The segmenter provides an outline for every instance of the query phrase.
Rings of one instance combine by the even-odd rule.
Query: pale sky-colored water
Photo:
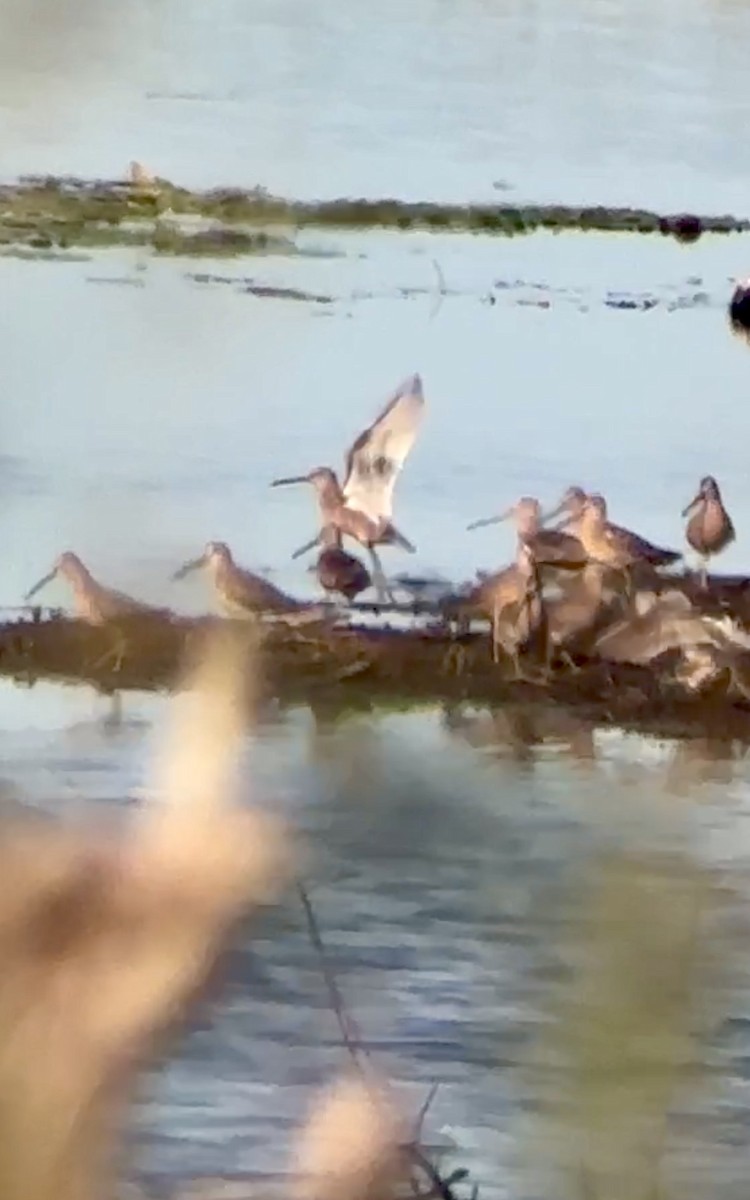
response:
[[[338,0],[218,0],[209,6],[189,0],[131,0],[127,5],[103,6],[71,0],[2,0],[0,54],[0,178],[28,170],[118,176],[132,157],[144,161],[160,174],[188,184],[260,184],[294,196],[357,194],[462,199],[499,195],[521,200],[623,203],[715,211],[745,211],[750,148],[742,134],[747,122],[746,49],[750,35],[749,6],[730,0],[534,0],[424,0],[342,3]],[[496,181],[512,190],[493,192]]]
[[[191,612],[205,607],[209,594],[198,580],[170,586],[168,574],[210,537],[228,540],[240,561],[271,568],[282,586],[310,590],[304,564],[289,559],[314,526],[313,498],[305,489],[269,490],[270,479],[324,462],[340,468],[347,446],[405,374],[422,372],[427,416],[396,493],[398,523],[420,548],[416,559],[386,550],[388,568],[436,568],[456,579],[508,559],[514,536],[502,527],[467,535],[464,525],[530,491],[551,502],[572,481],[605,492],[616,520],[668,545],[681,545],[681,511],[704,472],[719,477],[739,535],[720,567],[750,569],[748,348],[728,334],[725,311],[732,277],[747,270],[747,239],[673,240],[574,235],[504,239],[307,233],[300,245],[328,255],[192,264],[115,252],[77,263],[0,261],[2,385],[0,412],[0,604],[14,605],[63,548],[76,549],[104,581]],[[632,203],[678,209],[747,212],[746,65],[750,8],[738,2],[584,3],[414,0],[408,5],[274,2],[40,5],[0,2],[0,177],[33,170],[119,175],[132,157],[186,184],[261,183],[290,195],[383,194]],[[587,728],[557,709],[538,717],[434,710],[327,723],[300,709],[263,723],[251,754],[254,795],[286,813],[308,839],[316,902],[350,1001],[388,1069],[408,1090],[442,1079],[432,1119],[492,1196],[515,1190],[519,1127],[536,1098],[525,1069],[563,974],[559,939],[568,900],[601,848],[686,855],[742,891],[747,851],[748,772],[742,748],[701,741],[680,747]],[[137,1113],[143,1166],[158,1173],[233,1173],[276,1166],[312,1087],[341,1061],[317,973],[291,900],[232,959],[229,988],[214,1022],[197,1029]],[[1,791],[61,812],[140,799],[166,702],[160,697],[128,696],[121,723],[88,690],[0,686]],[[697,1057],[724,1063],[687,1142],[722,1188],[744,1179],[747,985],[719,998],[715,1028]],[[246,280],[330,294],[331,305],[257,299],[242,290]],[[612,307],[620,298],[656,301],[646,312]],[[196,283],[194,271],[229,277],[229,283]],[[437,305],[435,261],[449,293]]]

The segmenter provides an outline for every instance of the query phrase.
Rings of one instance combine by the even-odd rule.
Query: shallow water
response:
[[[71,263],[0,260],[0,283],[15,300],[0,316],[5,373],[0,531],[6,555],[2,601],[13,606],[63,547],[75,548],[104,580],[140,595],[195,612],[211,601],[205,580],[169,584],[170,571],[211,537],[225,538],[243,563],[267,566],[281,585],[314,593],[304,564],[288,557],[313,526],[312,496],[304,489],[270,490],[271,477],[322,462],[341,463],[346,445],[403,374],[419,368],[429,404],[422,434],[397,488],[398,521],[420,547],[416,560],[389,550],[387,566],[438,569],[456,580],[508,558],[514,539],[508,528],[465,534],[465,523],[529,490],[551,502],[571,480],[606,491],[616,518],[665,543],[681,545],[680,510],[705,470],[720,477],[739,533],[722,566],[747,570],[750,509],[745,479],[747,346],[729,334],[724,308],[736,242],[707,238],[688,248],[662,239],[540,235],[508,242],[462,237],[309,237],[302,247],[329,252],[231,263],[166,262],[118,252]],[[347,999],[378,1057],[417,1109],[428,1083],[441,1081],[427,1130],[493,1194],[528,1192],[527,1161],[539,1103],[565,1091],[565,1074],[546,1080],[533,1070],[571,974],[574,909],[600,856],[671,854],[719,877],[743,934],[750,773],[742,747],[703,741],[679,747],[589,728],[555,709],[544,715],[427,710],[330,721],[300,709],[266,720],[254,737],[252,793],[288,815],[310,843],[310,887]],[[314,1087],[344,1063],[320,976],[295,903],[290,898],[241,939],[231,958],[229,987],[215,1016],[202,1015],[175,1060],[147,1085],[135,1122],[139,1169],[157,1178],[278,1171]],[[87,690],[0,687],[4,791],[61,811],[139,800],[165,700],[127,695],[122,720]],[[694,1050],[711,1086],[679,1092],[671,1144],[682,1191],[695,1190],[706,1162],[727,1193],[743,1175],[747,984],[741,969],[731,988],[714,987],[713,1021]],[[246,292],[248,280],[327,293],[331,304],[257,299]],[[737,956],[738,932],[729,929],[726,952]],[[65,603],[64,586],[53,584],[48,599]],[[444,295],[436,294],[434,260],[440,264]]]
[[[289,557],[314,527],[313,498],[304,488],[270,491],[269,480],[325,462],[340,467],[347,446],[405,374],[421,371],[429,407],[422,432],[397,489],[397,522],[420,549],[415,559],[387,550],[388,569],[435,569],[457,580],[508,559],[514,535],[502,526],[466,535],[465,525],[529,492],[550,503],[573,481],[607,494],[614,519],[668,545],[682,545],[680,512],[706,471],[718,476],[739,534],[719,568],[750,571],[748,346],[729,335],[725,310],[733,276],[746,270],[747,238],[704,238],[691,247],[656,238],[540,234],[520,239],[307,232],[299,256],[191,263],[116,251],[69,263],[0,259],[2,383],[0,414],[0,537],[5,553],[0,604],[13,607],[63,548],[76,549],[105,582],[189,612],[211,602],[201,579],[170,585],[168,575],[209,538],[224,538],[247,565],[267,567],[280,585],[313,594],[305,563]],[[573,981],[575,909],[602,854],[649,862],[668,853],[723,885],[732,919],[721,941],[735,961],[731,984],[717,978],[695,1052],[709,1082],[701,1093],[680,1092],[672,1128],[681,1193],[738,1193],[746,1178],[748,984],[744,962],[750,775],[743,747],[704,740],[678,746],[588,728],[562,712],[489,714],[435,709],[330,720],[301,709],[266,717],[254,736],[252,794],[286,813],[310,843],[310,889],[349,1004],[382,1063],[417,1107],[429,1082],[442,1081],[427,1126],[492,1195],[530,1191],[519,1176],[536,1108],[566,1083],[534,1074],[565,987]],[[749,147],[743,137],[750,8],[727,0],[664,3],[414,3],[365,9],[330,3],[133,3],[110,10],[40,6],[54,37],[31,25],[29,4],[2,2],[0,176],[26,170],[118,175],[132,156],[182,183],[260,183],[292,195],[381,194],[614,202],[744,213]],[[297,905],[290,898],[241,939],[230,961],[230,986],[215,1017],[202,1016],[173,1063],[149,1081],[136,1117],[139,1169],[160,1177],[277,1170],[313,1087],[344,1061]],[[54,811],[138,801],[166,701],[128,695],[121,717],[88,690],[0,685],[1,792]],[[297,289],[329,298],[327,303],[253,297],[249,283]]]

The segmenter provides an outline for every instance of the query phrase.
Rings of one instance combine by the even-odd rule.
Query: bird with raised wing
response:
[[[724,550],[735,538],[735,530],[731,519],[724,505],[718,483],[713,476],[706,476],[700,482],[698,490],[692,501],[683,511],[682,516],[689,518],[686,529],[686,539],[689,545],[700,556],[700,574],[702,585],[705,589],[707,581],[707,565],[708,559]]]
[[[589,557],[579,538],[573,534],[559,529],[543,528],[544,519],[539,501],[533,497],[524,496],[501,514],[476,521],[467,526],[468,531],[514,518],[519,540],[527,544],[531,549],[538,565],[551,565],[562,563],[569,567],[583,567],[588,561]]]
[[[266,614],[287,616],[315,611],[314,616],[320,616],[319,608],[291,597],[268,580],[257,574],[238,565],[226,543],[219,541],[209,541],[199,558],[188,561],[171,576],[173,581],[181,580],[194,571],[207,569],[224,615],[231,618],[247,618]]]
[[[425,404],[421,379],[416,373],[401,384],[372,425],[357,437],[347,454],[344,480],[342,485],[330,467],[317,467],[305,475],[277,479],[272,482],[273,487],[305,482],[311,483],[316,491],[322,529],[328,526],[336,526],[341,534],[357,541],[367,549],[371,558],[379,594],[387,593],[392,598],[376,548],[381,545],[398,545],[412,553],[416,548],[396,528],[392,521],[394,485],[417,435]],[[293,554],[294,559],[320,543],[321,532]]]

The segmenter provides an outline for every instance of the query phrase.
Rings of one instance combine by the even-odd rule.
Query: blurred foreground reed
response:
[[[75,826],[11,811],[4,816],[0,849],[0,1200],[114,1200],[121,1175],[126,1174],[121,1141],[139,1068],[214,983],[221,951],[233,926],[293,879],[293,838],[280,822],[251,807],[239,791],[238,752],[254,706],[252,649],[226,634],[211,642],[172,701],[172,720],[153,771],[151,798],[128,819]],[[565,1001],[554,995],[550,1022],[534,1049],[548,1102],[527,1143],[540,1190],[555,1199],[650,1200],[670,1192],[664,1168],[669,1116],[680,1088],[695,1076],[695,1000],[706,977],[703,930],[711,893],[705,873],[682,855],[608,853],[583,880],[572,927],[574,971]],[[401,1113],[393,1092],[360,1051],[355,1028],[345,1012],[304,890],[302,896],[352,1070],[316,1100],[300,1135],[285,1187],[292,1200],[386,1200],[394,1195],[455,1200],[453,1185],[466,1171],[442,1178],[419,1148],[421,1129]],[[206,1183],[203,1189],[184,1188],[183,1196],[250,1196],[249,1190]]]
[[[56,822],[17,815],[6,816],[0,846],[0,932],[3,966],[0,982],[0,1195],[5,1200],[99,1200],[114,1194],[121,1128],[138,1065],[207,983],[227,932],[238,918],[272,897],[289,869],[289,841],[280,823],[240,802],[233,775],[246,703],[247,664],[228,643],[215,643],[174,701],[172,726],[155,772],[156,793],[130,821],[71,828]]]

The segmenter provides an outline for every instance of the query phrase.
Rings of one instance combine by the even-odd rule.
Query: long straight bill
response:
[[[472,523],[467,526],[467,531],[499,523],[509,518],[513,510],[507,510],[501,514],[478,520]]]
[[[29,600],[55,578],[57,572],[53,569],[36,583],[25,595],[25,600]]]

